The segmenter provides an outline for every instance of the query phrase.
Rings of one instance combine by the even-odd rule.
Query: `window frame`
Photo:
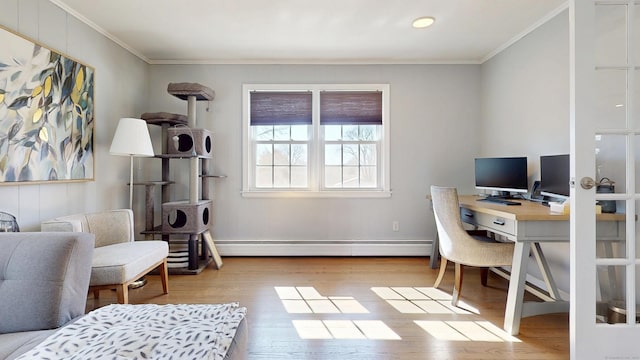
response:
[[[242,170],[243,174],[242,197],[335,197],[378,198],[391,196],[390,179],[390,113],[389,108],[390,88],[389,84],[242,84],[242,115],[243,121]],[[320,91],[382,91],[382,121],[380,138],[379,142],[381,146],[377,150],[380,168],[377,173],[379,184],[378,188],[324,188],[324,145],[326,144],[320,123]],[[310,127],[310,132],[308,154],[308,188],[256,188],[252,186],[252,178],[255,184],[255,143],[252,139],[250,120],[250,95],[251,91],[312,91],[312,123]]]

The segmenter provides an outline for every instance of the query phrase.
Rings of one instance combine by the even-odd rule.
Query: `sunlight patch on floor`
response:
[[[451,295],[432,287],[372,287],[371,290],[402,314],[468,314],[473,313],[478,314],[479,310],[459,300],[459,307],[451,306]]]
[[[360,314],[369,313],[369,311],[355,299],[350,299],[338,298],[330,297],[331,301],[339,308],[342,313],[356,314]]]
[[[301,339],[359,339],[382,340],[401,340],[401,338],[383,322],[378,320],[364,320],[360,321],[342,320],[292,320],[293,325]]]
[[[285,299],[289,300],[296,299],[302,299],[302,297],[298,291],[295,287],[284,287],[276,286],[274,288],[278,295],[280,299]]]
[[[278,286],[274,288],[282,302],[287,312],[293,314],[306,314],[310,313],[323,314],[364,314],[369,312],[365,307],[352,297],[344,296],[323,296],[314,287],[288,287]]]
[[[281,300],[284,307],[287,312],[291,314],[295,314],[314,313],[304,300]]]
[[[387,340],[401,340],[400,336],[398,335],[382,321],[378,320],[357,320],[353,322],[364,332],[368,339]]]
[[[494,342],[521,342],[520,340],[508,334],[503,330],[499,328],[487,321],[422,321],[416,320],[415,323],[432,336],[438,340],[453,341],[471,341]]]
[[[341,311],[329,300],[306,300],[313,313],[320,314],[332,314],[341,313]]]
[[[328,297],[323,296],[313,287],[296,287],[296,290],[299,292],[303,299],[325,299]]]
[[[382,340],[402,340],[398,335],[382,321],[378,320],[317,320],[293,320],[292,324],[301,339],[359,339]],[[274,288],[287,312],[293,314],[365,314],[370,313],[361,303],[352,297],[346,296],[325,296],[321,294],[313,287],[278,286]]]
[[[459,315],[468,315],[479,314],[477,310],[461,301],[459,305],[465,309],[451,305],[451,295],[431,287],[372,287],[371,290],[400,313],[421,315],[425,314],[454,315],[457,320]],[[358,339],[381,340],[401,340],[401,337],[381,320],[368,320],[334,319],[328,320],[314,319],[292,320],[293,325],[300,339]],[[370,312],[358,301],[351,296],[324,296],[313,287],[278,286],[274,288],[287,312],[291,314],[366,314]],[[436,339],[445,341],[504,342],[519,342],[521,341],[487,321],[459,320],[444,321],[440,320],[414,320],[412,321],[428,334]]]
[[[333,337],[328,329],[321,320],[293,320],[292,323],[298,334],[301,339],[333,339]]]

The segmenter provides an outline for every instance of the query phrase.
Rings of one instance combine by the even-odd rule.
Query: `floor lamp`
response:
[[[135,118],[121,118],[114,135],[110,149],[111,154],[115,155],[130,156],[129,208],[133,211],[133,157],[153,157],[154,153],[148,129],[147,124],[144,120]]]

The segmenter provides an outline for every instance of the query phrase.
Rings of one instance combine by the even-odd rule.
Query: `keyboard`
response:
[[[521,205],[521,203],[520,202],[512,201],[500,198],[492,197],[485,197],[477,200],[478,201],[488,202],[497,204],[506,205]]]

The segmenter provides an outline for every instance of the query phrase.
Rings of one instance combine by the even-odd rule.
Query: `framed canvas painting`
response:
[[[0,27],[0,98],[0,185],[50,182],[89,181],[94,179],[94,88],[95,72],[93,68],[4,28]]]

